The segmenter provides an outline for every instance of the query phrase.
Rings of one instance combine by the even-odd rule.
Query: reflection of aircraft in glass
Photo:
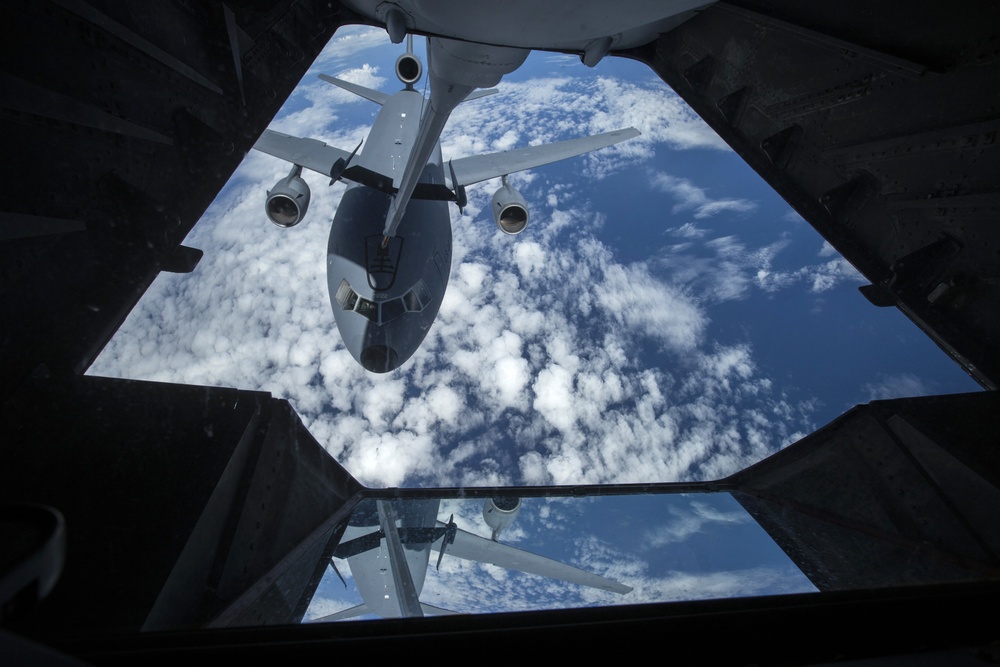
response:
[[[350,181],[333,220],[328,247],[328,286],[336,323],[347,349],[368,371],[387,372],[399,367],[416,351],[437,315],[450,274],[452,238],[447,202],[454,201],[461,209],[468,203],[465,186],[498,177],[504,178],[491,203],[496,224],[505,234],[518,234],[526,228],[529,216],[526,200],[507,181],[507,175],[592,151],[637,136],[640,132],[632,128],[550,144],[451,160],[444,163],[438,139],[450,114],[461,103],[496,91],[475,89],[494,85],[523,62],[529,50],[428,38],[430,98],[426,100],[412,85],[422,77],[422,62],[409,50],[396,61],[396,74],[406,87],[393,96],[321,74],[322,79],[381,105],[362,152],[336,149],[316,140],[293,137],[267,129],[254,148],[293,163],[292,171],[268,192],[265,208],[270,220],[281,227],[294,226],[306,215],[311,193],[300,173],[303,167],[337,180]]]
[[[633,589],[615,581],[551,559],[497,542],[500,532],[514,521],[520,509],[520,500],[494,497],[484,503],[483,516],[493,533],[492,540],[459,529],[451,517],[447,523],[438,520],[440,501],[435,499],[362,500],[355,509],[337,547],[333,553],[334,558],[348,559],[363,604],[317,619],[321,621],[342,620],[372,614],[385,618],[449,614],[458,613],[419,601],[433,549],[438,552],[437,567],[446,555],[471,560],[623,594]]]

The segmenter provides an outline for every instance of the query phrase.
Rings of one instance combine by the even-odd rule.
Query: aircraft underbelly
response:
[[[409,359],[426,336],[441,305],[450,272],[452,235],[447,201],[411,200],[397,234],[385,248],[381,248],[383,226],[391,196],[363,186],[349,188],[342,198],[331,229],[328,246],[328,284],[335,320],[345,345],[356,359],[367,369],[374,372],[386,372],[395,369]],[[354,303],[349,310],[337,299],[338,290],[343,294],[345,281],[358,300],[367,303],[364,310]],[[425,295],[418,310],[412,309],[415,293]]]

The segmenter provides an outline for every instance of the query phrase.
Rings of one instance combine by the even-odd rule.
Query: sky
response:
[[[896,309],[875,309],[857,291],[865,281],[643,64],[609,57],[590,70],[574,57],[536,52],[498,86],[501,93],[459,106],[441,137],[444,159],[531,145],[635,126],[643,135],[611,148],[510,177],[532,207],[529,228],[514,238],[498,232],[488,208],[499,179],[470,187],[464,214],[451,207],[454,246],[450,281],[438,318],[418,352],[397,371],[378,376],[362,369],[342,344],[332,316],[325,272],[328,229],[346,185],[306,172],[313,198],[304,222],[287,230],[271,225],[263,211],[266,191],[289,171],[286,163],[252,150],[184,243],[206,253],[192,274],[160,274],[89,372],[98,375],[268,391],[291,402],[315,438],[361,482],[371,487],[584,484],[696,481],[723,478],[791,444],[851,408],[869,400],[979,390],[978,386]],[[441,573],[429,574],[422,600],[454,609],[507,609],[789,592],[814,589],[727,494],[715,495],[529,501],[505,540],[620,580],[636,588],[626,600],[446,557]],[[399,90],[392,65],[401,51],[378,29],[340,29],[270,127],[351,150],[365,137],[379,107],[315,78],[321,72],[387,92]],[[331,573],[322,584],[310,618],[358,603]],[[480,505],[450,501],[442,506],[464,528],[484,535]],[[608,534],[611,526],[642,525],[624,534]],[[350,582],[350,565],[337,565]]]
[[[252,151],[184,242],[206,252],[194,273],[160,275],[89,372],[93,374],[268,391],[291,402],[315,437],[362,483],[372,486],[564,484],[691,481],[725,477],[810,433],[853,406],[873,399],[978,390],[978,386],[895,309],[874,309],[856,290],[865,281],[643,64],[609,57],[590,70],[572,56],[534,52],[520,69],[504,78],[498,94],[459,106],[441,137],[445,159],[635,126],[642,136],[586,156],[510,176],[531,206],[531,224],[514,238],[499,233],[487,208],[498,179],[471,187],[464,215],[451,207],[454,246],[451,278],[439,316],[420,350],[400,370],[381,376],[364,371],[344,348],[333,321],[325,275],[326,238],[344,185],[306,171],[313,198],[304,222],[288,230],[269,224],[262,210],[266,191],[289,170],[281,160]],[[379,107],[315,78],[320,71],[389,93],[399,89],[392,65],[401,51],[378,29],[339,30],[270,127],[352,150],[365,136]]]

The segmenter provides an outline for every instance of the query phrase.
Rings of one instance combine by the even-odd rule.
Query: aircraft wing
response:
[[[504,568],[547,577],[581,585],[623,594],[630,592],[632,588],[610,579],[586,571],[561,562],[490,540],[460,529],[455,532],[455,541],[445,547],[445,555],[496,565]],[[432,544],[432,549],[440,551],[442,538]],[[438,521],[439,526],[447,526]]]
[[[540,166],[579,155],[624,141],[640,134],[636,128],[627,128],[597,135],[496,153],[459,158],[451,161],[457,183],[453,183],[453,187],[468,185],[493,178]]]
[[[326,176],[330,176],[333,165],[338,159],[342,159],[346,162],[351,157],[351,153],[327,145],[319,140],[295,137],[271,130],[265,130],[254,146],[254,149],[282,159]]]

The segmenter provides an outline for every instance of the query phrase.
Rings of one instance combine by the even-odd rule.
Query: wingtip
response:
[[[627,127],[629,128],[624,128],[607,133],[606,136],[613,136],[618,142],[637,137],[643,133],[634,127]]]
[[[623,595],[627,594],[634,590],[633,587],[626,585],[614,580],[607,580],[609,581],[608,585],[601,587],[605,590]]]

